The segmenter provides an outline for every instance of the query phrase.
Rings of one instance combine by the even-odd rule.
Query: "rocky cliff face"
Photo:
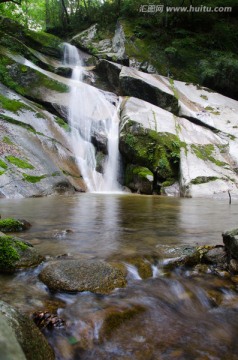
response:
[[[94,75],[89,74],[87,82],[115,91],[114,100],[121,95],[120,118],[120,141],[119,146],[123,161],[123,184],[133,191],[149,194],[155,193],[189,197],[208,196],[228,196],[228,190],[234,196],[238,195],[238,140],[238,102],[194,84],[185,83],[155,74],[148,74],[123,65],[128,58],[125,52],[125,40],[122,27],[118,24],[116,32],[107,44],[97,40],[97,25],[74,37],[72,41],[80,47],[90,50],[93,44],[97,58],[107,58],[118,62],[97,59],[95,71],[93,66],[89,69]],[[0,30],[5,36],[0,39],[0,125],[1,129],[0,142],[0,195],[8,197],[21,197],[45,195],[60,192],[85,191],[86,187],[77,166],[68,136],[70,130],[67,120],[69,98],[70,80],[56,73],[67,76],[71,69],[63,69],[61,63],[56,57],[60,52],[59,39],[43,44],[41,36],[27,33],[21,27],[15,38],[13,22],[8,32],[5,19],[1,24]],[[95,126],[92,130],[92,140],[100,154],[106,151],[105,137]],[[97,116],[89,108],[88,116]]]

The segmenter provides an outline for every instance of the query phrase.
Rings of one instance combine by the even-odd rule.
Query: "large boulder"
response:
[[[1,85],[0,86],[0,104],[1,108],[0,121],[0,127],[1,131],[0,140],[0,195],[7,197],[21,197],[38,196],[61,193],[73,193],[75,188],[81,191],[86,189],[74,157],[72,147],[68,140],[69,132],[69,128],[68,124],[58,117],[51,114],[41,107]]]
[[[16,336],[13,330],[8,324],[4,316],[1,313],[0,318],[0,359],[3,360],[26,360],[25,354],[24,353],[20,345],[17,340]]]
[[[27,29],[18,22],[8,18],[0,16],[0,31],[12,36],[22,43],[23,43],[29,47],[39,51],[40,52],[47,55],[56,57],[60,59],[62,54],[61,49],[62,40],[55,36],[44,32],[38,32]]]
[[[171,113],[144,101],[134,98],[127,98],[122,101],[121,108],[120,139],[120,150],[126,162],[126,166],[130,165],[146,167],[154,174],[154,187],[157,187],[157,191],[161,191],[164,187],[168,187],[179,180],[181,195],[189,197],[210,196],[228,197],[228,189],[234,196],[238,195],[238,177],[236,171],[236,166],[230,150],[228,138],[219,133],[215,133],[211,130],[195,124],[187,119],[175,116]]]
[[[82,49],[99,58],[103,59],[111,60],[125,65],[129,65],[129,59],[126,54],[125,45],[125,36],[122,24],[118,21],[114,34],[109,34],[109,38],[105,38],[100,40],[100,29],[98,24],[94,24],[89,28],[78,34],[74,36],[71,40],[72,43]]]
[[[73,292],[80,291],[78,292],[89,291],[100,294],[106,294],[118,287],[123,287],[126,285],[126,281],[125,277],[121,271],[105,262],[93,260],[64,260],[60,261],[52,262],[43,269],[39,276],[42,281],[53,291]]]
[[[152,75],[144,73],[128,67],[123,67],[119,79],[120,87],[122,95],[135,97],[140,99],[151,103],[173,113],[176,115],[179,113],[178,100],[174,94],[171,88],[165,84],[161,76],[157,75]]]
[[[109,89],[113,89],[115,91],[119,92],[119,86],[120,88],[119,80],[119,76],[122,69],[122,65],[110,61],[104,60],[100,60],[95,69],[96,72],[99,76],[102,79],[109,85]]]
[[[43,335],[33,322],[32,320],[23,315],[11,306],[4,302],[0,300],[0,338],[2,341],[0,341],[0,358],[6,360],[55,360],[54,352],[47,342]],[[19,351],[19,357],[16,356],[16,351],[20,350]],[[3,326],[6,324],[6,328],[4,330]],[[3,343],[4,338],[7,344]],[[6,357],[2,357],[5,352]],[[6,338],[7,334],[9,336],[7,340]]]
[[[230,258],[234,258],[238,260],[238,229],[232,229],[234,230],[227,231],[222,234],[224,244],[227,252]]]

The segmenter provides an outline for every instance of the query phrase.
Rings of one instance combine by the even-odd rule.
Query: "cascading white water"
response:
[[[64,47],[64,57],[63,59],[64,65],[72,68],[72,76],[73,84],[71,87],[68,120],[71,127],[71,132],[72,146],[82,175],[89,191],[92,192],[116,192],[120,191],[120,186],[117,180],[119,165],[119,157],[118,142],[119,124],[118,109],[119,103],[116,107],[105,94],[105,93],[83,82],[84,73],[83,62],[79,55],[77,48],[65,42]],[[107,150],[108,154],[104,164],[103,174],[96,171],[96,152],[94,146],[91,141],[93,131],[107,138]]]

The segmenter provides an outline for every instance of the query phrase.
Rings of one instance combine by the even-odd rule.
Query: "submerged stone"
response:
[[[105,294],[110,293],[113,289],[126,286],[126,279],[122,272],[104,261],[84,260],[63,260],[51,263],[45,267],[39,276],[41,281],[43,281],[52,291],[75,292],[89,291],[100,294]]]

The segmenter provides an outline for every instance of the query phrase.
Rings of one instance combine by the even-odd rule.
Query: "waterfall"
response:
[[[84,72],[83,61],[76,47],[66,43],[64,45],[64,54],[63,61],[64,65],[72,68],[70,98],[68,115],[68,119],[71,129],[71,140],[74,153],[83,178],[87,186],[89,192],[117,192],[121,191],[117,179],[119,168],[119,151],[118,147],[119,137],[119,118],[118,113],[119,103],[118,99],[112,99],[112,94],[104,92],[83,82],[85,71]],[[93,135],[103,138],[107,148],[107,154],[104,161],[102,174],[97,171],[96,150],[92,142]]]

